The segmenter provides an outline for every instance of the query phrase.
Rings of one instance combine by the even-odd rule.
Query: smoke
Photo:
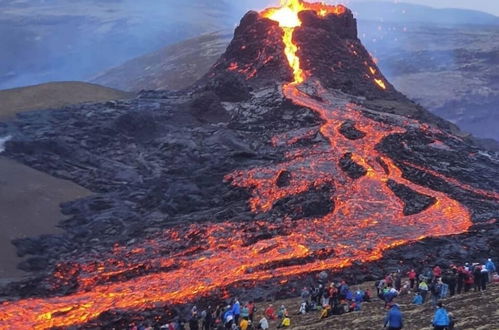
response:
[[[51,1],[16,1],[4,3],[0,12],[0,43],[2,47],[0,54],[0,89],[10,88],[50,81],[71,80],[86,80],[108,69],[135,57],[151,52],[170,44],[205,33],[233,28],[237,24],[244,12],[250,9],[259,9],[266,5],[269,1],[257,1],[258,5],[250,1],[235,2],[227,0],[216,1],[200,0],[185,1],[181,0],[116,0],[100,1],[94,0],[82,2],[70,0],[55,0]]]
[[[4,152],[5,150],[5,143],[11,139],[11,137],[9,134],[8,136],[2,137],[0,137],[0,153]]]

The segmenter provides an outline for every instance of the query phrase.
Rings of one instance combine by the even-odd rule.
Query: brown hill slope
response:
[[[57,108],[69,105],[90,102],[98,102],[129,97],[133,94],[98,85],[82,82],[55,82],[0,91],[0,119],[5,119],[13,116],[19,112],[41,109],[53,108]]]
[[[45,234],[57,233],[56,224],[65,217],[60,212],[59,204],[63,202],[81,198],[90,194],[89,191],[74,183],[56,178],[28,167],[6,158],[0,157],[0,221],[2,228],[0,232],[0,279],[11,279],[21,277],[24,273],[17,268],[17,264],[23,260],[17,256],[15,247],[11,244],[11,240],[21,238]],[[36,262],[44,262],[39,257]]]

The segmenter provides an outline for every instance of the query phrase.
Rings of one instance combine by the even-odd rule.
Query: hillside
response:
[[[13,116],[17,113],[33,110],[65,107],[63,106],[78,104],[88,102],[99,102],[124,98],[132,96],[133,94],[106,87],[88,83],[80,82],[57,82],[4,90],[0,90],[0,119],[5,119]]]
[[[16,252],[16,247],[10,242],[14,239],[24,238],[34,236],[56,234],[61,232],[56,227],[57,223],[65,218],[60,209],[61,203],[91,195],[89,191],[74,183],[59,179],[3,157],[0,157],[0,210],[0,222],[2,226],[0,233],[0,284],[5,280],[18,279],[27,274],[17,268],[18,264],[23,261]],[[32,264],[37,262],[43,264],[43,260],[31,260]]]
[[[302,315],[297,313],[301,302],[300,298],[281,300],[273,302],[275,309],[284,304],[290,313],[292,325],[289,329],[302,330],[315,330],[338,329],[360,330],[381,329],[383,324],[386,313],[383,307],[384,303],[376,297],[369,303],[364,303],[361,311],[330,317],[324,320],[319,320],[319,312],[312,312]],[[490,285],[486,292],[471,292],[442,300],[445,308],[454,315],[456,322],[456,329],[463,330],[485,330],[498,329],[494,327],[499,323],[499,313],[497,307],[499,300],[499,285]],[[430,323],[434,313],[434,309],[429,302],[422,306],[416,306],[410,303],[412,296],[402,296],[394,301],[399,304],[404,317],[404,329],[411,330],[431,330]],[[255,320],[259,320],[267,304],[258,304]],[[374,286],[371,282],[358,286],[363,290],[368,289],[375,293]],[[276,327],[271,324],[271,328]]]

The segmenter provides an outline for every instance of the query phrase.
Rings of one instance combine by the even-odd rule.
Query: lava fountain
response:
[[[227,174],[225,178],[228,183],[251,190],[250,207],[253,212],[267,212],[280,200],[323,186],[334,187],[329,197],[335,208],[323,217],[294,220],[287,218],[278,223],[259,221],[251,225],[231,222],[195,224],[188,226],[177,226],[164,231],[162,235],[135,245],[132,252],[126,247],[118,247],[110,254],[118,257],[122,252],[128,261],[117,264],[105,259],[99,261],[98,266],[80,265],[87,270],[86,275],[75,275],[80,288],[70,295],[46,298],[35,298],[6,302],[0,306],[0,327],[14,329],[62,327],[83,324],[98,317],[105,311],[120,310],[138,312],[147,308],[156,308],[161,304],[178,304],[212,294],[214,290],[234,286],[242,282],[256,284],[260,281],[275,278],[285,278],[310,272],[344,268],[355,262],[368,262],[381,259],[385,250],[432,236],[442,236],[463,233],[472,225],[469,211],[462,205],[442,192],[418,185],[406,179],[393,160],[375,148],[386,136],[405,132],[406,125],[427,129],[425,124],[406,119],[399,125],[389,125],[366,117],[361,108],[338,98],[301,68],[298,45],[294,42],[293,34],[302,24],[298,14],[305,10],[314,11],[318,16],[343,15],[346,7],[307,3],[296,0],[282,1],[281,7],[265,9],[260,16],[278,22],[282,30],[286,57],[293,72],[294,80],[282,86],[283,95],[297,105],[311,109],[321,118],[323,123],[318,132],[328,141],[306,149],[296,144],[300,136],[276,136],[273,140],[275,144],[286,144],[291,147],[282,162],[266,166],[240,170]],[[404,214],[404,202],[390,189],[394,185],[402,186],[416,194],[428,196],[428,205],[417,214]],[[158,263],[163,270],[116,282],[106,280],[113,274],[147,266]],[[358,130],[365,134],[361,139],[350,139],[340,133],[340,126],[346,121],[355,122]],[[256,240],[249,244],[253,227],[270,227],[278,234]],[[349,175],[342,165],[346,160],[351,165],[359,169],[360,175]],[[290,179],[287,185],[278,185],[277,181],[283,172],[290,173]],[[468,187],[478,194],[497,199],[498,195]],[[384,89],[384,82],[380,80],[371,82]],[[192,237],[196,238],[189,244],[184,243]],[[64,278],[69,271],[56,276]]]

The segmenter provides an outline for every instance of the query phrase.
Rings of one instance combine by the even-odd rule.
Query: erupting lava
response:
[[[293,220],[288,218],[276,223],[261,221],[252,224],[232,223],[209,223],[175,227],[165,231],[163,235],[138,244],[131,253],[127,247],[117,248],[114,252],[118,261],[122,252],[125,260],[132,255],[129,262],[115,263],[104,259],[95,267],[81,265],[88,274],[76,275],[79,286],[78,292],[66,296],[28,299],[3,303],[0,307],[0,328],[15,329],[78,325],[97,318],[101,313],[112,310],[139,310],[158,307],[160,303],[181,303],[242,282],[250,283],[275,278],[284,278],[309,272],[346,267],[356,261],[367,262],[380,259],[385,250],[430,236],[450,235],[465,232],[472,224],[469,212],[465,207],[445,194],[409,181],[393,161],[375,148],[388,135],[404,132],[407,125],[424,129],[425,125],[413,120],[402,119],[400,126],[385,124],[366,117],[361,109],[335,96],[301,70],[298,48],[293,41],[293,30],[301,24],[297,14],[303,10],[313,10],[323,17],[332,14],[339,15],[345,11],[344,7],[308,3],[297,0],[282,1],[282,7],[264,10],[260,15],[278,21],[284,32],[283,41],[286,46],[286,55],[294,74],[294,82],[283,86],[283,94],[296,104],[311,109],[324,120],[319,132],[328,142],[305,148],[296,144],[300,137],[290,134],[289,138],[274,137],[275,144],[289,144],[291,149],[282,163],[229,173],[225,179],[236,186],[251,189],[250,207],[255,212],[268,212],[279,200],[324,186],[333,187],[330,198],[335,207],[330,213],[318,218]],[[402,185],[416,193],[433,197],[433,202],[416,214],[404,215],[404,204],[389,187],[390,183]],[[146,268],[153,264],[161,266],[161,271],[118,282],[107,281],[112,275],[132,269]],[[339,165],[346,155],[366,172],[359,177],[351,178]],[[340,133],[340,127],[346,121],[355,122],[356,128],[366,134],[362,139],[349,139]],[[253,238],[251,228],[267,228],[276,233],[271,237]],[[284,171],[290,174],[289,184],[279,186],[276,182]],[[375,81],[381,88],[385,88],[384,81]],[[157,257],[151,261],[151,249]],[[58,274],[62,279],[67,274]],[[476,189],[477,194],[485,193]]]
[[[312,10],[321,16],[325,16],[331,14],[339,15],[345,12],[345,7],[341,6],[332,6],[324,4],[314,3],[314,4],[301,1],[302,0],[281,0],[281,6],[277,8],[269,8],[263,11],[261,15],[274,21],[278,22],[284,33],[283,40],[285,47],[285,53],[290,66],[293,70],[294,78],[294,83],[301,83],[307,78],[300,66],[300,59],[297,54],[298,48],[293,39],[293,35],[295,28],[301,26],[301,22],[298,16],[299,12],[306,10]]]

